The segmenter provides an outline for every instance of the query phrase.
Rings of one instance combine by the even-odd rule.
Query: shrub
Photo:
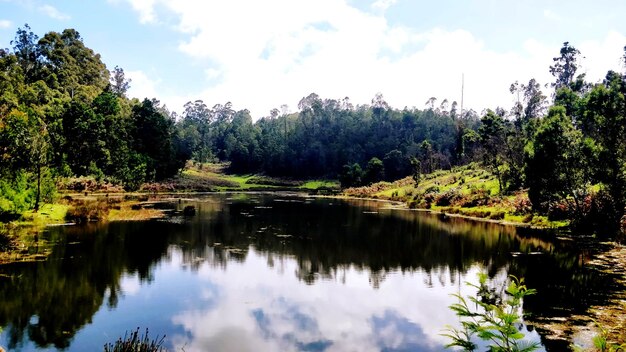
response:
[[[491,199],[488,192],[483,189],[472,189],[469,195],[463,197],[460,203],[461,207],[469,207],[484,206],[489,204]]]
[[[517,194],[513,200],[512,204],[514,209],[512,214],[519,215],[524,215],[532,213],[532,204],[529,199],[527,193],[524,192]]]
[[[440,190],[438,186],[432,185],[434,186],[431,186],[426,189],[425,189],[424,193],[438,193]]]
[[[548,210],[548,220],[554,221],[557,220],[565,220],[571,218],[571,210],[569,204],[565,201],[559,201],[561,202],[550,203]]]
[[[83,223],[91,221],[96,221],[104,219],[108,216],[109,206],[107,199],[100,199],[98,200],[75,200],[72,205],[68,210],[66,214],[66,220],[78,223]]]
[[[15,176],[13,180],[8,180],[4,179],[0,180],[0,217],[4,220],[13,220],[19,218],[21,214],[32,206],[34,202],[34,190],[31,185],[29,185],[27,174],[23,172],[18,172]]]
[[[478,289],[476,296],[465,298],[457,294],[452,295],[458,298],[459,302],[450,306],[459,318],[463,329],[459,330],[448,326],[444,335],[452,341],[446,347],[460,347],[467,351],[477,350],[476,344],[472,340],[475,336],[489,344],[489,350],[506,352],[523,351],[532,351],[538,349],[540,345],[523,340],[525,336],[519,329],[521,318],[520,314],[523,297],[537,293],[534,289],[528,289],[524,283],[524,279],[518,279],[512,275],[510,283],[506,289],[504,295],[498,294],[495,289],[489,288],[486,283],[487,277],[486,273],[480,273],[479,278],[479,285],[467,284]],[[470,306],[477,307],[473,311]]]
[[[501,220],[504,219],[505,215],[505,212],[503,211],[498,211],[491,213],[489,217],[491,219],[497,220]]]
[[[530,214],[525,215],[523,219],[522,218],[522,222],[526,223],[530,223],[533,219],[534,218],[534,214],[530,213]]]
[[[461,199],[461,197],[457,190],[453,189],[450,190],[438,196],[437,197],[435,201],[436,205],[441,206],[448,206],[453,204],[460,199]]]

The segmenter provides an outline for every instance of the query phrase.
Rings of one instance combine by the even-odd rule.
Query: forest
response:
[[[208,105],[202,100],[188,102],[180,115],[170,111],[156,99],[130,99],[126,94],[131,83],[119,66],[109,70],[98,53],[86,46],[78,32],[72,29],[44,34],[41,38],[26,25],[18,30],[10,48],[0,50],[0,213],[3,220],[13,219],[26,209],[38,209],[42,203],[54,201],[57,180],[65,177],[90,176],[135,190],[144,182],[167,179],[180,172],[189,159],[197,163],[227,162],[232,173],[252,173],[294,179],[319,178],[339,179],[343,187],[364,185],[383,180],[396,180],[410,175],[418,183],[422,175],[474,162],[480,163],[497,177],[501,195],[526,189],[533,210],[540,213],[561,212],[573,220],[578,229],[612,234],[624,233],[626,222],[624,214],[626,194],[626,73],[610,70],[601,82],[588,82],[580,67],[581,52],[566,41],[548,69],[555,79],[545,85],[533,80],[512,83],[509,89],[516,103],[510,107],[498,107],[480,112],[462,109],[456,101],[428,99],[423,108],[392,108],[379,93],[367,105],[354,105],[349,98],[327,99],[313,93],[299,100],[298,112],[290,113],[284,105],[255,120],[248,110],[235,111],[230,102]]]

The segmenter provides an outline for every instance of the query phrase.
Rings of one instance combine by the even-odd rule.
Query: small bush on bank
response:
[[[110,209],[110,205],[108,199],[87,199],[83,200],[74,200],[71,207],[68,210],[66,216],[66,220],[77,223],[85,223],[91,221],[99,221],[107,218]]]
[[[104,180],[104,178],[97,178],[93,176],[83,176],[79,177],[66,178],[62,179],[58,182],[57,186],[59,190],[73,191],[82,193],[83,192],[123,192],[124,188],[119,185],[115,185]]]
[[[455,189],[451,189],[451,190],[437,196],[435,201],[436,205],[441,206],[447,206],[452,205],[461,198],[461,196],[459,192]]]
[[[492,198],[489,196],[489,192],[484,189],[473,189],[470,194],[460,199],[459,204],[462,207],[469,207],[484,206],[489,204]]]

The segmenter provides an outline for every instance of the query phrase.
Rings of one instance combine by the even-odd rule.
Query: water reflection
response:
[[[345,269],[346,283],[330,280],[319,281],[313,286],[302,285],[296,276],[280,274],[266,267],[263,256],[251,249],[244,265],[230,265],[228,271],[214,271],[207,263],[197,268],[199,277],[210,287],[218,287],[217,292],[210,292],[203,295],[207,301],[215,300],[219,303],[204,310],[187,311],[175,316],[172,321],[183,326],[186,334],[175,338],[177,348],[185,345],[195,351],[210,350],[220,351],[249,350],[287,351],[296,350],[318,350],[337,351],[354,350],[375,351],[383,349],[396,350],[441,351],[444,342],[439,336],[440,328],[454,319],[453,314],[437,308],[453,302],[447,293],[457,292],[454,286],[439,287],[435,290],[421,284],[424,278],[424,273],[404,274],[398,272],[391,274],[378,290],[372,290],[367,273],[355,268]],[[294,261],[286,261],[283,267],[287,273],[296,271],[298,264]]]
[[[479,268],[485,268],[494,280],[504,280],[509,273],[526,277],[529,285],[538,289],[540,294],[527,300],[525,310],[538,316],[565,314],[569,310],[582,309],[602,298],[599,288],[611,289],[612,278],[585,267],[579,250],[518,234],[514,228],[385,208],[380,203],[256,195],[212,196],[192,201],[173,201],[172,205],[181,208],[192,202],[198,209],[196,217],[137,223],[131,222],[51,229],[43,236],[57,244],[47,262],[0,266],[0,326],[5,327],[0,343],[12,349],[65,348],[72,350],[94,350],[137,326],[148,327],[154,333],[167,334],[169,347],[184,351],[285,350],[336,351],[345,350],[384,350],[439,351],[446,342],[439,334],[444,326],[457,320],[446,307],[453,302],[450,293],[469,293],[463,282],[474,279]],[[564,345],[547,345],[550,349],[560,350]]]

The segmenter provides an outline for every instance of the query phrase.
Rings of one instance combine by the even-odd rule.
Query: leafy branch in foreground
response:
[[[467,284],[479,290],[475,297],[465,298],[458,294],[452,295],[458,298],[459,302],[450,306],[460,319],[462,329],[458,329],[448,326],[444,335],[452,340],[446,347],[459,347],[466,351],[476,351],[477,345],[471,340],[475,336],[488,343],[491,351],[514,352],[524,352],[536,350],[540,344],[529,342],[524,340],[525,335],[517,328],[521,322],[521,306],[524,296],[535,294],[536,290],[527,288],[523,278],[519,279],[511,275],[511,281],[505,291],[506,297],[500,296],[486,285],[487,277],[486,273],[479,273],[479,285]],[[472,303],[475,307],[474,311],[469,307]]]

